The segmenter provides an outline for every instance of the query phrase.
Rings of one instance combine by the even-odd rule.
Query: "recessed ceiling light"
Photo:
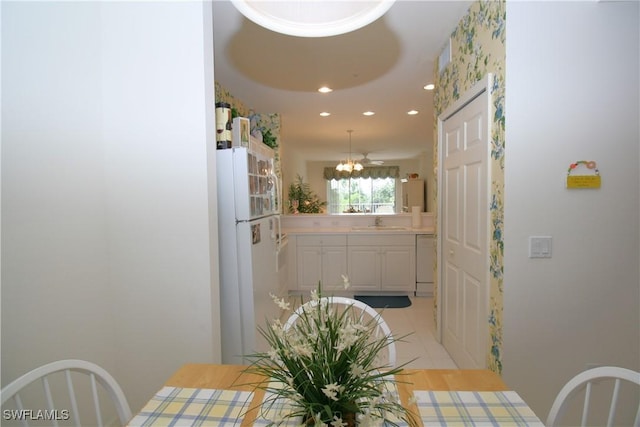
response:
[[[323,93],[328,93],[332,92],[332,89],[326,86],[325,86],[318,88],[318,92]]]
[[[366,116],[371,116],[375,114],[375,112],[371,111],[367,111],[362,114]]]
[[[416,110],[411,110],[406,113],[409,115],[417,115],[418,113],[418,111]]]
[[[322,112],[321,111],[320,116],[325,117],[329,116],[332,114],[328,112]]]
[[[433,83],[431,83],[424,86],[425,91],[426,90],[434,90],[435,86]]]

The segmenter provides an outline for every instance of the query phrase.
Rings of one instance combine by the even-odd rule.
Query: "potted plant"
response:
[[[300,175],[297,175],[297,180],[290,185],[288,194],[290,203],[289,212],[292,213],[321,213],[326,202],[320,200],[315,192],[311,190],[309,183],[305,183]]]
[[[417,425],[413,413],[402,406],[397,394],[394,376],[401,373],[402,367],[390,368],[381,363],[378,355],[397,339],[375,333],[377,318],[364,320],[361,311],[350,306],[343,310],[337,309],[322,298],[319,284],[318,290],[312,292],[310,303],[303,305],[295,322],[286,328],[278,319],[259,329],[270,348],[267,352],[248,355],[252,363],[245,371],[262,375],[266,380],[256,385],[267,392],[259,415],[275,426],[292,418],[297,418],[297,425],[343,427],[361,426],[365,427],[380,426]],[[275,303],[285,310],[289,310],[289,303],[272,295]],[[349,280],[343,276],[346,288]]]

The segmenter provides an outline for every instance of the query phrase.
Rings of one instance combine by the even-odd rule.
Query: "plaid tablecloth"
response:
[[[478,392],[470,391],[466,392],[440,391],[413,391],[422,421],[425,426],[445,426],[449,427],[460,426],[530,426],[543,427],[545,426],[515,391],[491,392]]]
[[[249,408],[253,396],[253,392],[228,390],[163,387],[129,423],[130,427],[155,426],[217,426],[231,427],[240,425],[245,411]]]

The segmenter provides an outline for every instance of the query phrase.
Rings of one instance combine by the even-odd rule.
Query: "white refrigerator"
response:
[[[418,179],[409,179],[408,181],[402,182],[402,212],[411,212],[411,208],[414,206],[419,206],[421,212],[425,211],[425,185],[424,180]]]
[[[257,331],[257,325],[263,325],[279,316],[280,310],[271,300],[269,293],[279,295],[282,291],[278,282],[278,255],[281,250],[280,215],[281,202],[279,181],[274,170],[274,150],[252,139],[248,147],[237,147],[217,151],[218,228],[219,238],[221,328],[222,340],[222,362],[226,364],[246,364],[245,355],[259,351],[267,350],[265,342]]]

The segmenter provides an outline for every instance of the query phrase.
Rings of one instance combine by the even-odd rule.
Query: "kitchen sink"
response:
[[[367,226],[352,226],[352,231],[391,231],[408,230],[409,228],[404,226],[388,225],[371,225]]]

